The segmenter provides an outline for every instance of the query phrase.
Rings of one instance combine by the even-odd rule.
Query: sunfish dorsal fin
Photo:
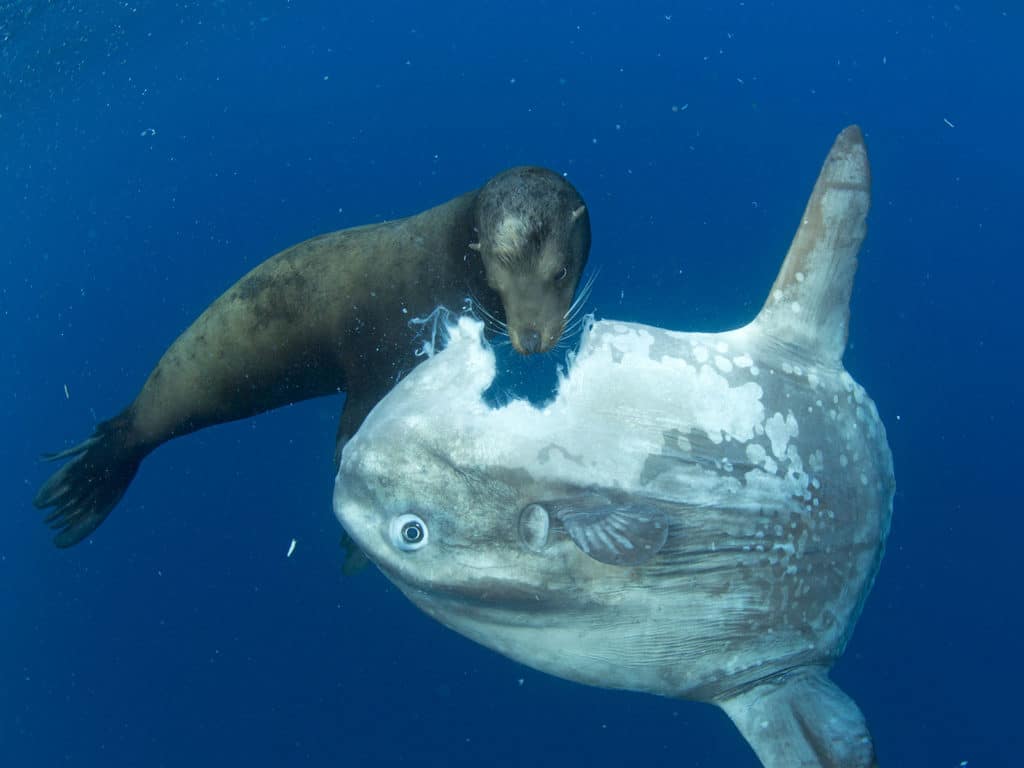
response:
[[[803,350],[812,357],[826,363],[841,363],[847,339],[850,297],[857,264],[857,255],[866,230],[866,218],[870,202],[870,172],[862,134],[858,126],[850,126],[839,134],[823,166],[787,255],[770,293],[754,324],[762,333]]]
[[[874,747],[863,716],[856,704],[830,680],[823,668],[803,668],[758,684],[751,688],[717,702],[741,732],[766,768],[878,768]]]

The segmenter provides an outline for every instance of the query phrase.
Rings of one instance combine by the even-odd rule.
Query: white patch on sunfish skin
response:
[[[798,435],[798,424],[792,412],[785,417],[777,411],[765,423],[765,433],[771,442],[772,452],[775,457],[781,460],[786,458],[788,441]]]
[[[667,430],[678,424],[686,424],[703,432],[716,444],[727,438],[746,443],[755,436],[755,427],[763,423],[762,388],[751,381],[734,387],[728,376],[707,365],[694,366],[684,357],[686,344],[679,344],[675,357],[665,350],[667,337],[657,329],[650,329],[658,334],[658,360],[651,359],[655,336],[640,326],[633,326],[625,333],[609,332],[609,325],[598,321],[583,342],[571,370],[560,388],[558,398],[548,408],[552,414],[561,414],[565,402],[571,402],[574,414],[604,413],[621,408],[623,403],[644,403],[643,416],[637,424],[663,419]],[[694,347],[694,358],[699,362],[709,359],[708,345],[699,344]],[[611,365],[624,366],[629,372],[628,376],[612,376]],[[648,383],[654,379],[662,385],[653,390]],[[677,396],[681,391],[689,394],[684,400]]]
[[[748,354],[744,353],[733,358],[732,363],[739,368],[751,368],[753,365],[753,360]]]
[[[389,419],[400,418],[409,430],[419,431],[436,420],[432,407],[420,405],[427,400],[443,401],[450,424],[444,449],[454,460],[474,464],[530,467],[529,471],[589,485],[594,476],[635,480],[642,475],[645,458],[662,450],[662,435],[684,423],[716,444],[729,440],[746,443],[762,432],[765,417],[762,386],[750,381],[737,385],[713,367],[690,363],[687,353],[693,339],[677,340],[658,329],[615,322],[597,322],[586,330],[568,373],[561,378],[556,398],[541,409],[524,400],[515,400],[499,408],[490,408],[481,397],[494,378],[494,355],[482,340],[483,324],[465,317],[449,329],[449,342],[441,365],[431,358],[417,367],[417,393],[387,411]],[[553,422],[567,435],[585,430],[589,439],[573,446],[571,456],[548,437]],[[747,345],[745,328],[729,333],[741,349]],[[486,438],[486,434],[504,434],[502,442]],[[523,453],[529,445],[536,445],[534,454]],[[661,386],[652,389],[650,381],[661,381]],[[707,356],[709,346],[700,344]]]
[[[775,460],[768,456],[767,450],[761,445],[757,443],[748,443],[746,450],[746,454],[749,461],[762,469],[766,472],[773,475],[777,472],[778,466]]]

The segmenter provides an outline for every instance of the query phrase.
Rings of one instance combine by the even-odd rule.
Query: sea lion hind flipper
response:
[[[717,702],[741,732],[766,768],[877,768],[878,763],[864,717],[853,700],[832,682],[823,668],[805,668],[766,681]]]
[[[36,494],[33,503],[39,509],[53,508],[44,521],[58,532],[53,540],[57,547],[66,548],[78,543],[89,535],[99,526],[122,497],[137,471],[145,452],[128,447],[125,438],[127,419],[122,415],[99,424],[89,438],[67,449],[42,456],[47,461],[70,460],[50,476]]]

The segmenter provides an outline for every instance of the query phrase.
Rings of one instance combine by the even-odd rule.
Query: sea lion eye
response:
[[[413,551],[424,547],[428,540],[428,529],[426,523],[419,516],[410,513],[399,516],[392,521],[390,531],[392,542],[397,548],[403,551]]]
[[[554,278],[555,282],[560,282],[566,278],[567,274],[567,267],[563,266],[556,274]]]

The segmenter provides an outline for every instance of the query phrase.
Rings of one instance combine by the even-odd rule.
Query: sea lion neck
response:
[[[500,299],[489,285],[486,269],[479,253],[474,250],[474,244],[478,241],[477,222],[480,189],[466,193],[417,215],[397,221],[393,232],[389,233],[386,253],[403,253],[402,261],[395,263],[394,281],[404,284],[403,295],[408,303],[408,310],[415,315],[427,314],[441,304],[451,310],[462,310],[468,299],[493,315],[501,317],[503,313]]]
[[[438,253],[441,257],[450,260],[449,266],[462,284],[467,297],[478,303],[482,303],[487,312],[502,313],[501,300],[488,284],[487,272],[478,250],[479,236],[479,208],[481,189],[476,189],[452,200],[449,204],[451,217],[450,226],[444,228],[446,239]]]

